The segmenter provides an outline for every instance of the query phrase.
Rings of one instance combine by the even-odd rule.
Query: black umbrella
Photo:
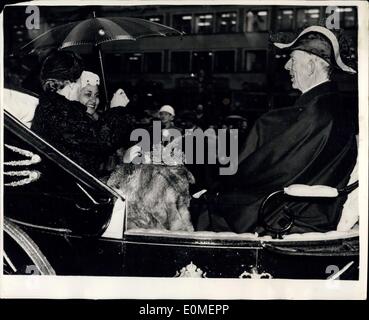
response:
[[[36,53],[43,50],[54,48],[82,51],[97,49],[99,58],[106,101],[108,101],[108,97],[102,56],[102,52],[107,44],[113,41],[124,41],[129,40],[134,41],[144,37],[176,35],[182,35],[181,32],[167,26],[142,19],[126,17],[96,17],[94,12],[94,17],[86,20],[68,23],[54,28],[44,33],[25,45],[20,50],[21,53],[26,54]]]

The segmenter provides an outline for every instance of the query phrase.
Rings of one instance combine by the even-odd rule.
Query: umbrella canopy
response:
[[[103,45],[111,41],[130,40],[137,40],[146,37],[156,36],[183,35],[180,31],[164,25],[137,18],[123,17],[108,17],[100,18],[95,17],[86,20],[68,23],[54,28],[44,33],[25,45],[20,49],[20,53],[26,54],[35,53],[39,50],[44,50],[48,48],[53,48],[79,50],[81,46],[91,50],[95,47],[100,47],[103,51]]]
[[[146,37],[156,36],[183,35],[180,31],[167,26],[142,19],[126,17],[96,17],[94,13],[94,17],[86,20],[68,23],[54,28],[42,34],[19,49],[19,54],[28,54],[37,53],[51,48],[66,49],[81,52],[91,51],[97,48],[100,64],[106,102],[108,98],[102,55],[101,51],[104,51],[104,44],[110,43],[114,41],[125,41],[129,40],[133,41]]]

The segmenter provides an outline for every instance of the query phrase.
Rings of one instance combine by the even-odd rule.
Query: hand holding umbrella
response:
[[[118,89],[114,94],[112,99],[110,103],[110,108],[119,107],[126,107],[130,100],[128,98],[123,89]]]

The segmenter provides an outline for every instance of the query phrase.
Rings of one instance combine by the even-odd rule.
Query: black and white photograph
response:
[[[368,4],[364,1],[144,1],[34,1],[6,5],[1,15],[2,50],[1,75],[1,153],[2,159],[0,296],[19,297],[95,298],[112,297],[178,298],[343,299],[366,299],[368,212]]]

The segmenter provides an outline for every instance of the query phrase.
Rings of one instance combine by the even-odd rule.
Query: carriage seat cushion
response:
[[[343,207],[342,213],[337,229],[339,231],[345,231],[349,230],[359,222],[359,188],[354,189],[348,196],[346,201]],[[356,164],[350,176],[349,185],[359,180],[358,171],[358,161]]]
[[[125,232],[126,235],[137,235],[165,237],[181,239],[191,239],[203,241],[208,240],[212,241],[215,240],[254,241],[295,241],[308,241],[331,240],[356,237],[359,235],[359,228],[356,226],[348,231],[337,231],[337,230],[321,233],[323,232],[312,232],[300,234],[291,234],[283,236],[283,239],[274,239],[270,236],[260,236],[256,233],[247,233],[239,234],[231,232],[223,232],[201,231],[192,232],[184,231],[175,231],[151,229],[130,229]]]
[[[13,90],[9,89],[3,89],[3,99],[4,109],[7,111],[24,124],[30,129],[32,122],[34,116],[35,110],[38,104],[39,100],[36,96],[18,91]]]

